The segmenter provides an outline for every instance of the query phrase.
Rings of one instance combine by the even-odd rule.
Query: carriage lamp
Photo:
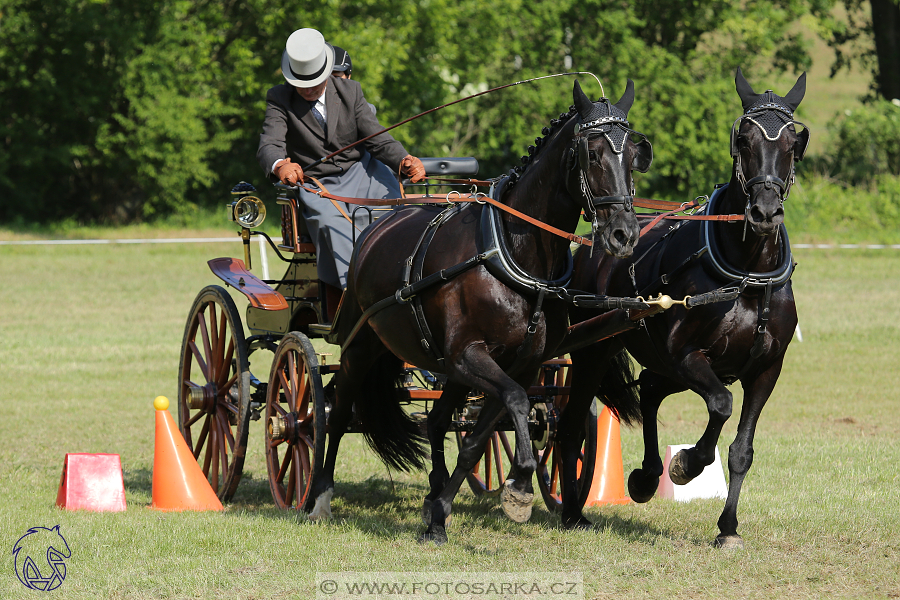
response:
[[[241,182],[231,189],[231,195],[237,197],[227,207],[229,220],[237,223],[243,228],[248,229],[258,227],[265,220],[266,212],[265,206],[262,200],[257,197],[252,195],[256,190],[254,186],[246,182]]]
[[[252,184],[242,181],[232,188],[231,193],[235,198],[227,207],[229,220],[235,222],[242,227],[241,233],[244,249],[245,263],[248,270],[252,268],[249,248],[250,236],[250,229],[260,226],[265,219],[266,213],[265,206],[261,199],[252,195],[256,190]]]

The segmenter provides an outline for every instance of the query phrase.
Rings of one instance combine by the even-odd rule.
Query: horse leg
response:
[[[489,397],[486,402],[480,414],[473,432],[465,437],[459,453],[457,464],[452,474],[444,487],[432,502],[430,519],[427,530],[417,539],[421,543],[432,542],[439,546],[447,542],[446,525],[450,520],[452,503],[467,475],[481,458],[488,440],[503,413],[502,405],[494,399]]]
[[[533,477],[537,464],[531,446],[531,438],[527,420],[531,405],[524,387],[505,373],[490,356],[484,344],[471,344],[454,359],[452,378],[456,381],[482,391],[488,396],[500,399],[513,423],[516,436],[515,451],[511,467],[511,477],[506,480],[500,495],[502,510],[515,522],[525,522],[530,518],[533,501]],[[529,369],[525,369],[523,373],[534,373]],[[474,466],[479,457],[476,457],[470,468]]]
[[[723,512],[718,521],[720,532],[715,541],[715,546],[727,549],[743,549],[743,540],[737,532],[738,521],[736,515],[738,501],[743,481],[753,462],[753,441],[758,420],[762,410],[773,390],[781,371],[783,361],[783,357],[751,382],[744,384],[745,395],[736,437],[729,449],[728,461],[729,471],[729,486],[728,495]]]
[[[331,500],[334,488],[334,474],[337,454],[341,440],[351,421],[353,414],[353,403],[365,396],[365,389],[369,384],[364,376],[377,359],[386,349],[371,329],[364,328],[349,347],[342,349],[340,368],[335,377],[336,385],[336,397],[328,418],[328,445],[321,475],[317,478],[310,496],[315,499],[315,505],[308,515],[309,520],[331,519]]]
[[[562,470],[560,479],[562,504],[562,524],[565,529],[588,529],[593,525],[583,514],[583,504],[579,496],[577,486],[577,464],[585,436],[584,423],[594,397],[603,378],[606,352],[602,349],[602,344],[595,344],[571,353],[572,365],[572,377],[570,394],[557,426],[557,447],[553,450],[559,453]]]
[[[444,389],[440,397],[429,414],[427,421],[428,436],[430,445],[432,464],[432,469],[429,475],[430,490],[423,502],[422,517],[426,527],[430,522],[433,502],[448,483],[450,475],[446,465],[444,447],[446,436],[452,420],[453,411],[462,406],[466,398],[469,388],[450,382]],[[445,526],[449,526],[449,518]]]
[[[636,502],[641,503],[647,502],[654,496],[659,484],[659,479],[663,472],[663,465],[658,450],[658,437],[657,418],[659,406],[666,397],[685,389],[677,384],[672,380],[645,369],[639,375],[642,422],[642,429],[645,452],[641,468],[633,470],[630,474],[628,480],[628,489],[630,497]]]
[[[700,475],[706,466],[712,464],[715,459],[716,444],[724,424],[731,416],[733,405],[732,395],[712,370],[706,357],[699,352],[694,352],[685,357],[680,373],[689,384],[690,388],[701,396],[706,403],[709,416],[708,424],[703,434],[694,447],[678,452],[671,460],[669,467],[669,475],[672,482],[678,485],[684,485]]]

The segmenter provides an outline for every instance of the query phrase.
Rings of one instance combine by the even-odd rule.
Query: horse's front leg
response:
[[[452,421],[453,411],[459,408],[464,404],[469,388],[449,382],[429,413],[427,421],[427,429],[431,453],[432,469],[429,475],[430,490],[423,501],[422,517],[425,524],[429,525],[431,520],[432,504],[448,483],[450,475],[446,465],[444,448],[446,436]],[[449,518],[445,526],[449,524]]]
[[[683,359],[679,373],[691,389],[700,395],[706,402],[709,418],[705,431],[693,448],[680,451],[671,460],[669,467],[669,476],[673,483],[683,485],[700,475],[706,467],[714,462],[716,444],[724,424],[732,414],[733,402],[732,395],[714,372],[707,358],[699,350],[689,354]]]
[[[670,395],[686,389],[672,380],[646,369],[641,372],[639,377],[640,389],[640,403],[642,419],[642,433],[644,444],[644,456],[641,468],[631,471],[628,480],[628,489],[630,497],[637,503],[647,503],[654,495],[658,487],[660,477],[663,472],[663,464],[659,455],[657,418],[659,407],[663,400]]]
[[[729,484],[728,495],[723,512],[718,521],[720,532],[715,541],[716,546],[728,549],[743,549],[743,540],[737,533],[738,521],[736,515],[738,501],[743,481],[753,462],[753,441],[758,420],[762,410],[773,390],[782,369],[783,356],[752,381],[742,381],[744,389],[744,399],[737,434],[734,441],[729,448],[728,462],[729,472]]]

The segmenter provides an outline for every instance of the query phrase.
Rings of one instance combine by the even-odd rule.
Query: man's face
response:
[[[315,101],[320,97],[325,90],[327,83],[327,77],[326,80],[317,86],[308,88],[295,87],[298,93],[305,101]]]

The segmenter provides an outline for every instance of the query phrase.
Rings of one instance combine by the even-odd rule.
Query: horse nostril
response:
[[[629,238],[623,229],[617,229],[613,232],[612,236],[615,241],[619,247],[624,247],[628,244]]]
[[[753,206],[750,211],[751,220],[755,222],[759,222],[765,220],[765,216],[762,212],[758,206]]]

